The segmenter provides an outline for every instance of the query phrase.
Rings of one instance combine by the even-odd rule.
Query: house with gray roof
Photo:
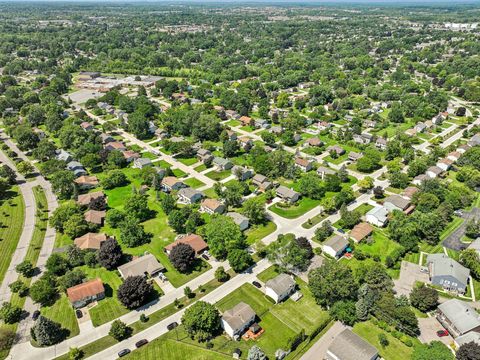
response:
[[[432,254],[428,255],[426,264],[429,270],[429,274],[431,282],[434,285],[441,286],[444,290],[456,293],[463,294],[466,292],[466,288],[468,284],[468,280],[470,275],[470,270],[445,254],[443,253],[436,254]]]
[[[150,254],[146,254],[135,259],[125,264],[118,267],[118,270],[122,278],[125,279],[131,276],[145,276],[147,275],[152,276],[158,273],[164,269],[163,265],[158,262],[154,255]]]
[[[480,332],[480,323],[479,314],[467,302],[456,299],[451,299],[438,306],[437,311],[436,318],[449,332],[454,338],[468,333],[473,331]]]
[[[410,205],[410,201],[409,200],[398,195],[394,194],[387,197],[384,201],[384,207],[388,209],[390,211],[399,210],[397,211],[402,211],[406,210],[409,206]]]
[[[472,249],[476,251],[479,256],[480,256],[480,238],[477,238],[477,239],[470,243],[470,245],[466,248],[468,249]]]
[[[296,283],[292,277],[286,274],[280,274],[272,279],[267,281],[265,284],[265,291],[266,295],[270,297],[277,303],[282,301],[289,297],[296,289]]]
[[[276,191],[276,195],[283,200],[289,203],[293,203],[297,202],[300,196],[300,194],[292,189],[288,188],[282,185],[278,187]]]
[[[322,251],[327,254],[335,258],[339,258],[345,251],[349,244],[348,240],[342,236],[338,235],[336,235],[325,241],[322,245]]]
[[[239,226],[241,231],[248,229],[249,225],[249,219],[243,215],[239,213],[235,212],[228,212],[226,215],[229,217],[231,217],[235,223]]]
[[[231,309],[225,311],[222,315],[221,321],[221,325],[224,330],[231,338],[236,339],[242,335],[246,331],[249,326],[255,322],[256,315],[253,309],[247,303],[241,302],[235,306]]]
[[[378,350],[349,329],[346,329],[336,336],[328,348],[325,359],[330,360],[375,360],[379,358]]]
[[[70,153],[62,149],[58,149],[60,150],[56,150],[56,158],[57,160],[61,160],[66,162],[70,162],[72,159],[72,157]]]
[[[184,204],[192,204],[197,202],[201,200],[204,196],[202,192],[192,188],[188,187],[184,188],[182,188],[178,191],[177,196],[178,194],[178,201]]]
[[[335,175],[336,173],[333,169],[323,166],[319,166],[317,169],[317,174],[323,179],[328,175]]]
[[[142,169],[146,167],[153,166],[153,165],[152,161],[148,158],[135,158],[133,162],[133,168]]]
[[[381,227],[385,226],[388,220],[388,209],[385,207],[381,206],[377,206],[368,211],[365,216],[367,222],[373,225]]]
[[[252,170],[245,167],[239,166],[234,166],[232,169],[232,174],[234,174],[237,178],[238,180],[243,181],[247,180],[253,177],[254,175],[253,171]]]
[[[78,177],[86,175],[87,173],[82,164],[76,161],[72,161],[67,164],[67,169],[73,172],[76,178],[77,177]]]
[[[216,166],[217,170],[218,171],[222,171],[231,169],[233,167],[233,163],[229,160],[224,158],[219,157],[215,157],[213,160],[213,164]]]
[[[454,342],[457,348],[461,346],[470,342],[473,342],[479,345],[480,345],[480,333],[472,331],[467,333],[463,335],[461,335],[456,338],[455,338]]]

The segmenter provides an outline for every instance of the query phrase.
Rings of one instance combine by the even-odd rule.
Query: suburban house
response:
[[[354,162],[358,160],[363,157],[363,154],[352,151],[350,151],[348,155],[348,160]]]
[[[328,348],[325,357],[326,360],[375,360],[379,358],[378,350],[349,329],[347,328],[335,337]]]
[[[410,128],[412,129],[407,129],[405,132],[405,134],[411,137],[415,136],[417,132],[415,128]]]
[[[436,316],[438,320],[449,332],[454,338],[472,332],[480,332],[480,320],[479,315],[469,303],[456,299],[451,299],[438,306]]]
[[[467,249],[472,249],[476,251],[479,255],[480,257],[480,238],[477,238],[477,239],[470,243]]]
[[[308,171],[312,170],[312,168],[313,162],[301,157],[296,157],[295,160],[295,166],[300,169],[304,172],[308,172]]]
[[[436,165],[436,166],[440,168],[444,171],[448,171],[450,169],[454,162],[453,160],[446,158],[439,160]]]
[[[419,191],[419,188],[412,186],[408,186],[410,187],[405,188],[403,192],[402,191],[402,196],[407,199],[412,200],[413,196]]]
[[[349,244],[348,240],[344,238],[345,237],[338,235],[336,235],[326,240],[322,245],[322,251],[327,254],[335,258],[339,258],[345,251],[349,245]]]
[[[270,297],[277,303],[281,302],[290,296],[296,289],[296,283],[292,277],[283,273],[270,280],[265,283],[265,291],[266,295]]]
[[[323,142],[318,138],[316,137],[312,137],[314,138],[309,138],[306,142],[307,145],[313,147],[318,147],[323,146]]]
[[[353,135],[353,139],[356,143],[363,144],[369,144],[372,140],[373,136],[371,134],[367,133],[363,133],[361,134],[355,134]]]
[[[326,259],[322,256],[318,255],[315,254],[311,260],[307,270],[303,271],[294,271],[295,275],[297,276],[307,283],[308,283],[308,276],[309,272],[317,268],[319,268],[324,265],[323,264],[325,260]]]
[[[400,196],[395,194],[396,195],[391,195],[387,197],[384,201],[384,207],[388,209],[389,213],[390,212],[395,210],[404,211],[409,207],[410,203],[410,201]]]
[[[101,226],[103,225],[105,217],[106,217],[106,211],[104,210],[95,210],[91,209],[87,211],[86,211],[84,215],[85,220],[89,223]]]
[[[204,241],[202,237],[196,234],[190,234],[179,238],[172,243],[164,247],[165,251],[168,255],[173,248],[173,247],[181,243],[190,245],[194,250],[197,256],[207,249],[208,247],[207,243]]]
[[[428,175],[424,174],[419,174],[421,175],[417,175],[412,181],[412,185],[413,184],[418,186],[421,185],[423,181],[430,179],[430,177]]]
[[[252,139],[248,137],[244,136],[238,139],[240,145],[243,150],[248,151],[253,147],[254,143]]]
[[[224,158],[219,157],[215,157],[213,160],[213,163],[216,167],[218,172],[219,171],[223,171],[231,169],[233,167],[233,163],[229,160]]]
[[[168,192],[171,191],[176,191],[186,186],[183,182],[172,176],[167,176],[162,179],[162,183],[161,184],[163,189]]]
[[[216,214],[214,213],[221,214],[224,212],[226,208],[224,204],[223,204],[219,201],[215,199],[207,198],[202,201],[200,206],[200,210],[211,215]]]
[[[472,147],[471,146],[467,144],[462,144],[464,145],[460,145],[457,149],[457,151],[461,153],[462,154],[463,154],[468,150]]]
[[[66,151],[62,149],[58,149],[60,150],[56,150],[56,159],[59,160],[67,162],[69,162],[73,159],[72,158],[71,154]]]
[[[133,168],[142,169],[146,167],[153,166],[152,161],[148,158],[138,158],[133,160],[133,164],[132,166]]]
[[[226,135],[227,133],[228,140],[233,141],[237,140],[237,133],[233,132],[235,131],[230,130],[226,130]]]
[[[444,290],[456,293],[463,294],[466,292],[466,288],[468,284],[468,280],[470,275],[470,270],[445,254],[444,253],[432,254],[428,255],[426,265],[428,267],[431,284],[441,286]]]
[[[238,180],[243,181],[247,180],[253,177],[254,175],[253,171],[245,167],[239,166],[234,166],[232,169],[232,173],[236,176]]]
[[[420,122],[416,124],[414,128],[415,129],[417,133],[422,133],[426,130],[427,126],[422,122]]]
[[[252,308],[248,304],[241,302],[235,306],[231,309],[225,311],[222,315],[221,321],[221,325],[224,330],[231,338],[235,339],[239,337],[246,331],[249,326],[255,322],[256,315]]]
[[[300,194],[292,189],[286,187],[282,185],[277,188],[276,193],[277,196],[286,202],[290,203],[294,203],[298,201]]]
[[[441,175],[444,171],[440,167],[436,166],[432,166],[427,169],[426,174],[428,176],[431,178],[435,178]]]
[[[74,242],[75,246],[83,250],[88,249],[92,249],[96,250],[100,249],[100,247],[101,243],[107,240],[108,238],[106,234],[102,233],[94,233],[90,232],[86,234],[75,239]]]
[[[354,226],[349,235],[352,240],[357,243],[358,243],[370,236],[373,232],[373,227],[369,224],[365,222],[363,222]]]
[[[270,130],[271,133],[274,134],[278,135],[282,134],[283,130],[284,129],[280,126],[272,126]]]
[[[239,227],[241,231],[248,229],[249,225],[249,219],[243,215],[236,212],[228,212],[226,215],[232,218],[234,221]]]
[[[341,146],[337,145],[331,145],[333,146],[329,146],[326,150],[329,152],[334,152],[339,156],[345,154],[345,151]]]
[[[105,297],[105,289],[101,280],[99,279],[94,279],[74,286],[67,289],[67,296],[70,302],[74,308],[81,308],[85,306],[91,302],[100,300]]]
[[[95,192],[79,195],[77,199],[77,203],[81,206],[87,206],[89,205],[91,201],[101,198],[105,199],[106,197],[103,191],[97,191]]]
[[[480,345],[480,333],[472,331],[458,337],[454,339],[454,343],[457,349],[461,346],[467,343],[472,342],[476,343],[476,344]]]
[[[255,123],[253,119],[247,116],[241,116],[239,119],[243,126],[254,126]]]
[[[110,135],[103,133],[100,134],[100,139],[101,139],[103,144],[105,144],[115,141],[115,138],[114,138]]]
[[[153,254],[146,254],[118,267],[118,270],[122,278],[125,279],[131,276],[153,276],[158,273],[165,269],[158,261]]]
[[[188,187],[187,187],[179,189],[177,194],[178,196],[178,200],[180,203],[187,204],[193,204],[201,200],[204,196],[204,195],[201,191]]]
[[[376,147],[377,147],[382,150],[385,150],[387,146],[387,140],[381,137],[378,137],[375,142]]]
[[[258,128],[268,129],[271,126],[268,120],[264,119],[256,119],[255,122],[255,127]]]
[[[209,150],[202,148],[200,148],[197,152],[197,156],[198,160],[204,162],[213,160],[213,156]]]
[[[79,189],[84,190],[96,187],[99,183],[99,182],[96,176],[92,176],[84,175],[75,179],[74,181],[77,185]]]
[[[319,166],[317,169],[317,173],[321,178],[322,180],[325,179],[325,176],[330,175],[335,175],[336,173],[334,170],[324,166]]]
[[[74,161],[72,161],[67,164],[67,169],[73,172],[76,178],[77,177],[81,177],[79,176],[87,175],[87,173],[83,166],[80,162]]]
[[[94,129],[94,126],[88,122],[85,121],[80,124],[80,125],[84,131],[90,131]]]
[[[127,162],[128,163],[129,163],[135,160],[140,158],[140,154],[132,150],[126,150],[121,152]]]
[[[256,174],[252,179],[252,181],[253,185],[257,186],[260,191],[266,191],[270,189],[273,185],[265,176],[260,174]]]
[[[366,216],[366,221],[371,224],[376,226],[381,227],[385,226],[388,220],[388,211],[385,207],[381,206],[377,206],[368,211],[365,216]]]
[[[115,141],[114,142],[110,142],[105,145],[104,148],[109,151],[112,151],[116,150],[120,151],[124,151],[126,150],[126,146],[121,142]]]
[[[453,161],[454,162],[458,161],[458,160],[461,156],[462,154],[458,151],[452,151],[454,152],[450,152],[447,156],[447,159],[449,159]]]
[[[471,147],[480,145],[480,133],[477,133],[469,140],[468,145],[473,146]]]

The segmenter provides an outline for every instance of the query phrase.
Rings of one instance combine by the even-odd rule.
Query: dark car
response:
[[[253,281],[252,283],[255,287],[260,288],[261,288],[261,284],[257,281]]]
[[[32,315],[32,319],[35,320],[37,320],[40,315],[40,311],[39,310],[35,310]]]
[[[79,319],[83,317],[83,315],[82,311],[77,309],[75,313],[76,313],[76,317]]]
[[[127,355],[131,352],[130,349],[124,349],[119,352],[118,353],[118,357],[122,357]]]
[[[148,340],[144,339],[142,339],[135,343],[136,348],[139,348],[147,344],[148,342]]]
[[[440,337],[444,337],[449,335],[449,334],[448,330],[438,330],[437,332],[437,336]]]
[[[209,257],[205,254],[200,255],[202,256],[202,258],[208,261],[209,259]]]
[[[167,325],[167,329],[170,331],[174,329],[178,326],[178,323],[177,322],[173,322]]]

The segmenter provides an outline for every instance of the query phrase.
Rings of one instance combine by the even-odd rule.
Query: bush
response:
[[[118,341],[121,341],[131,336],[132,332],[132,329],[126,325],[126,324],[119,320],[115,320],[112,324],[110,329],[109,331],[109,335]]]

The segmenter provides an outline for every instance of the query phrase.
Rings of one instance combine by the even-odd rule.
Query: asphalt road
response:
[[[450,249],[458,251],[464,250],[468,245],[462,242],[461,239],[465,233],[467,224],[469,220],[474,219],[480,219],[480,208],[473,208],[471,212],[465,212],[462,216],[464,222],[447,237],[443,242],[443,246]]]

